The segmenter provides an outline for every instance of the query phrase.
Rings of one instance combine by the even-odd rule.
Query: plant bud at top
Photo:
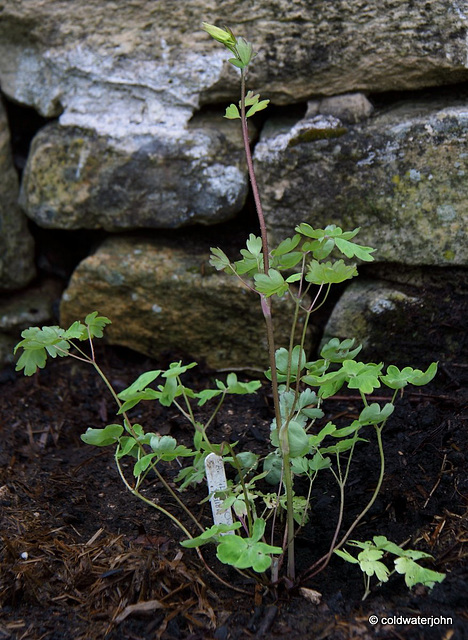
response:
[[[236,45],[237,41],[231,30],[227,28],[223,29],[205,22],[203,22],[202,25],[204,30],[214,39],[224,45],[232,51]]]

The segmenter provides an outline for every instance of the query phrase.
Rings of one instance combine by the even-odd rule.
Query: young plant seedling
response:
[[[371,575],[383,581],[390,574],[382,560],[384,553],[396,554],[395,571],[405,574],[406,585],[439,581],[444,575],[421,568],[416,561],[428,555],[415,551],[404,551],[381,536],[365,543],[350,542],[362,550],[357,558],[341,549],[372,506],[383,484],[385,468],[383,434],[398,397],[407,385],[425,385],[436,375],[437,363],[432,363],[425,371],[360,361],[361,346],[352,339],[333,338],[321,348],[318,358],[309,362],[305,347],[311,315],[324,304],[332,286],[357,276],[356,261],[372,262],[374,249],[355,242],[359,229],[345,230],[333,224],[317,230],[307,223],[298,224],[293,235],[271,249],[251,154],[247,119],[268,106],[268,101],[246,89],[246,71],[256,55],[251,44],[231,31],[204,23],[204,29],[230,52],[229,62],[240,72],[240,101],[227,107],[226,118],[240,121],[247,164],[261,235],[250,234],[238,260],[232,262],[220,248],[211,248],[210,265],[239,279],[258,300],[264,316],[270,368],[264,373],[271,386],[274,410],[267,447],[260,453],[239,449],[238,443],[224,442],[213,427],[226,396],[254,393],[261,387],[261,381],[240,381],[234,372],[201,391],[186,386],[182,378],[197,363],[172,362],[167,369],[144,372],[126,389],[118,394],[96,361],[93,340],[101,337],[110,320],[94,312],[66,329],[57,326],[26,329],[15,351],[22,351],[16,367],[29,376],[45,366],[48,357],[72,357],[93,366],[116,402],[117,421],[100,429],[89,428],[81,439],[94,446],[114,446],[114,460],[124,485],[137,497],[166,515],[184,533],[183,547],[197,549],[207,543],[215,544],[218,560],[241,571],[255,572],[264,584],[268,569],[275,584],[285,563],[284,583],[292,587],[324,570],[334,553],[364,569],[367,594]],[[297,530],[308,523],[313,492],[326,473],[331,475],[338,489],[337,520],[326,552],[298,576],[295,567],[295,539]],[[378,478],[370,497],[351,521],[346,510],[347,488],[355,452],[371,439],[375,440],[378,452]],[[192,427],[192,443],[179,444],[174,437],[149,431],[131,419],[132,410],[141,402],[152,402],[177,409]],[[324,420],[327,400],[344,388],[352,389],[362,400],[362,406],[351,421],[337,424]],[[180,493],[206,479],[215,522],[205,527],[180,498]],[[274,319],[274,300],[289,297],[292,307],[289,343],[276,348]],[[175,502],[177,514],[140,491],[146,480],[156,477]],[[165,468],[177,464],[180,468],[176,480],[178,491],[165,479]],[[373,401],[372,394],[383,387],[388,390],[388,401]],[[207,420],[197,419],[198,409],[213,406]],[[132,477],[127,478],[122,460],[131,461]]]
[[[361,542],[353,540],[348,542],[347,545],[363,549],[356,558],[346,550],[336,549],[335,553],[352,564],[358,564],[363,573],[365,590],[362,600],[366,599],[370,592],[370,578],[375,575],[380,583],[387,582],[391,573],[395,572],[404,575],[406,584],[410,589],[417,584],[421,584],[431,589],[435,584],[443,581],[445,574],[421,566],[416,561],[422,559],[433,559],[431,555],[424,552],[410,549],[405,550],[397,545],[387,540],[386,536],[374,536],[372,541]],[[391,572],[381,560],[386,552],[395,555],[394,570]]]

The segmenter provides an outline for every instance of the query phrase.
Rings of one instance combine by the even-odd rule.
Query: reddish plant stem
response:
[[[272,390],[277,428],[279,433],[280,447],[282,454],[287,505],[287,544],[288,564],[287,575],[291,580],[295,580],[295,562],[294,539],[295,534],[292,480],[290,468],[289,445],[287,430],[287,424],[283,427],[281,417],[275,354],[275,346],[271,299],[261,294],[261,307],[266,323]],[[263,257],[263,272],[268,276],[269,268],[269,250],[265,219],[257,184],[251,153],[245,104],[245,72],[242,68],[241,73],[241,119],[244,148],[253,195],[261,233]]]

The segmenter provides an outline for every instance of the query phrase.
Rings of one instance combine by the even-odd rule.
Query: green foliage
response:
[[[334,225],[329,225],[324,229],[314,229],[309,225],[304,223],[295,228],[297,232],[292,238],[287,238],[269,252],[270,269],[265,273],[264,268],[263,245],[261,237],[250,234],[246,249],[240,251],[241,259],[232,263],[220,248],[211,248],[210,264],[217,269],[242,278],[253,278],[255,291],[267,297],[275,295],[281,297],[288,293],[294,298],[294,290],[290,287],[303,279],[310,284],[320,286],[336,284],[357,276],[356,264],[348,264],[342,259],[323,261],[335,250],[347,258],[356,258],[363,261],[371,261],[373,249],[351,242],[360,229],[349,232],[344,232]],[[238,108],[233,105],[228,109],[233,117],[240,117]],[[287,271],[286,277],[282,275],[281,271]]]
[[[207,543],[220,541],[221,536],[238,529],[242,526],[240,522],[238,522],[231,525],[221,524],[214,525],[206,530],[200,535],[194,538],[182,541],[181,545],[186,548],[195,548]]]
[[[203,23],[203,27],[206,32],[218,42],[224,45],[230,52],[234,54],[234,58],[230,58],[229,62],[241,70],[245,69],[250,63],[255,56],[253,49],[251,44],[241,37],[236,38],[229,28],[222,29],[214,25],[204,22]]]
[[[418,369],[413,369],[410,367],[406,367],[400,371],[396,366],[390,365],[387,369],[387,374],[381,377],[382,382],[391,389],[402,389],[408,384],[412,384],[416,386],[421,386],[429,383],[435,376],[437,372],[437,363],[432,363],[424,373]]]
[[[432,559],[431,555],[424,552],[409,549],[405,550],[390,541],[384,536],[374,536],[372,541],[361,542],[353,540],[348,542],[348,545],[362,549],[356,558],[345,550],[335,549],[335,553],[348,562],[359,565],[360,569],[367,577],[365,581],[365,593],[363,599],[370,593],[369,584],[369,578],[375,575],[380,582],[387,582],[390,575],[390,569],[382,562],[385,552],[397,556],[394,560],[394,571],[405,576],[405,582],[409,589],[417,584],[421,584],[431,589],[436,582],[440,582],[445,578],[445,574],[423,567],[415,561],[422,559]]]
[[[124,430],[123,426],[119,424],[109,424],[105,428],[99,429],[88,428],[85,434],[81,435],[81,440],[87,444],[100,447],[107,446],[117,443]]]
[[[374,438],[377,446],[380,475],[373,493],[338,546],[342,546],[352,530],[371,507],[382,485],[384,469],[383,430],[391,417],[398,393],[409,384],[425,385],[436,375],[437,363],[432,363],[425,372],[407,366],[401,370],[391,364],[383,374],[384,365],[356,360],[362,348],[354,340],[333,338],[321,348],[318,360],[307,361],[306,334],[311,316],[326,300],[332,286],[357,276],[357,262],[372,262],[374,249],[355,242],[360,228],[345,231],[332,223],[319,230],[304,222],[295,228],[295,233],[270,250],[262,209],[255,199],[262,235],[250,234],[238,260],[232,261],[221,248],[211,248],[210,264],[217,270],[238,278],[259,299],[265,319],[269,349],[269,367],[265,374],[271,385],[275,416],[271,423],[270,442],[261,453],[239,449],[238,442],[224,442],[215,425],[218,412],[227,396],[255,393],[262,384],[257,380],[241,381],[234,372],[201,390],[188,387],[184,381],[196,363],[172,362],[167,369],[147,370],[118,395],[94,358],[93,339],[101,338],[110,320],[95,311],[69,327],[32,327],[24,331],[14,353],[21,351],[16,368],[29,376],[45,366],[48,357],[71,357],[91,364],[113,395],[122,424],[113,423],[101,428],[90,428],[81,436],[84,442],[97,447],[114,446],[115,463],[126,488],[176,523],[188,538],[181,544],[187,548],[198,548],[209,542],[216,545],[217,559],[240,570],[250,569],[261,574],[273,566],[273,556],[287,555],[287,577],[294,583],[294,541],[296,529],[308,521],[314,499],[313,487],[326,474],[336,481],[339,499],[338,512],[344,512],[345,492],[356,448]],[[372,541],[348,543],[359,550],[357,557],[335,546],[342,522],[341,515],[328,554],[313,565],[324,568],[333,552],[362,569],[367,596],[371,577],[385,583],[391,572],[385,563],[387,554],[396,556],[394,571],[403,574],[409,588],[418,583],[431,586],[445,575],[422,567],[418,561],[431,556],[418,551],[404,550],[382,536],[375,536]],[[241,72],[241,95],[238,103],[227,106],[225,118],[241,120],[251,184],[257,186],[249,145],[247,119],[267,107],[269,102],[252,91],[245,92],[246,70],[256,55],[250,42],[235,36],[230,29],[203,23],[204,30],[230,52],[229,62]],[[238,520],[233,524],[215,524],[205,530],[178,494],[205,479],[205,459],[211,452],[221,457],[227,468],[227,483],[209,495]],[[178,411],[192,427],[192,445],[181,444],[171,435],[163,435],[132,422],[131,413],[140,402],[155,402],[172,412]],[[173,512],[139,492],[146,478],[156,478],[201,532],[195,538]],[[351,417],[338,415],[335,422],[323,420],[325,402],[344,386],[361,396],[362,405]],[[289,345],[274,349],[273,297],[287,298],[293,308]],[[384,385],[389,396],[382,404],[371,400],[372,393]],[[165,480],[166,467],[171,467],[171,481]],[[126,468],[133,469],[133,477],[128,480]],[[267,524],[270,528],[266,543],[265,534]],[[296,493],[298,487],[305,487],[305,492]]]
[[[251,568],[255,571],[261,573],[265,571],[271,566],[272,561],[271,554],[283,554],[282,547],[274,546],[261,541],[264,534],[266,524],[263,519],[258,518],[254,521],[252,536],[248,537],[242,537],[235,535],[227,535],[222,537],[219,542],[217,549],[217,557],[222,562],[241,569]]]
[[[75,322],[66,330],[58,326],[34,327],[24,330],[21,334],[23,340],[16,345],[14,353],[19,349],[23,350],[17,362],[16,371],[24,370],[24,375],[31,376],[39,369],[44,368],[47,360],[47,356],[54,358],[68,356],[70,350],[74,345],[74,340],[82,341],[102,337],[105,326],[111,322],[108,318],[98,316],[97,311],[86,316],[85,323]]]
[[[270,101],[268,100],[260,100],[260,94],[254,95],[249,91],[245,98],[244,107],[249,107],[246,111],[245,117],[247,118],[252,116],[256,113],[266,108]],[[233,104],[226,108],[225,118],[230,119],[241,119],[242,105],[242,101],[239,101],[239,107]],[[236,64],[231,58],[229,61],[236,66],[240,66],[243,63]]]
[[[308,271],[305,276],[305,279],[309,282],[316,285],[327,284],[337,284],[354,277],[357,275],[357,268],[353,265],[346,265],[342,259],[335,262],[328,262],[324,263],[313,259],[308,266]]]

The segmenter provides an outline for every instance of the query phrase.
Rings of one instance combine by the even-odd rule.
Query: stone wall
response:
[[[466,297],[468,173],[468,88],[467,9],[459,0],[400,1],[324,0],[227,0],[218,8],[203,0],[135,0],[129,4],[106,0],[3,1],[0,7],[0,85],[13,124],[16,105],[33,109],[45,124],[36,131],[24,163],[16,156],[21,184],[13,168],[6,115],[0,112],[0,303],[1,361],[11,360],[11,345],[23,327],[52,319],[58,294],[64,324],[95,309],[116,320],[108,332],[110,341],[156,356],[164,349],[184,352],[217,368],[250,366],[249,355],[263,363],[263,329],[254,298],[206,268],[211,245],[237,249],[255,227],[238,123],[223,119],[224,102],[237,99],[238,78],[224,51],[201,30],[201,21],[226,25],[253,42],[259,51],[248,85],[272,101],[251,131],[255,161],[271,239],[280,239],[303,220],[317,227],[333,222],[347,228],[361,227],[361,242],[376,247],[377,264],[363,268],[363,277],[342,293],[325,327],[317,327],[311,345],[316,348],[321,334],[361,338],[375,357],[392,357],[390,333],[398,343],[409,325],[414,341],[427,336],[430,316],[433,332],[451,336],[435,342],[429,358],[456,359],[463,353],[462,332]],[[27,126],[25,119],[12,128],[13,153]],[[458,321],[449,329],[437,301]],[[125,322],[128,313],[139,322]]]

